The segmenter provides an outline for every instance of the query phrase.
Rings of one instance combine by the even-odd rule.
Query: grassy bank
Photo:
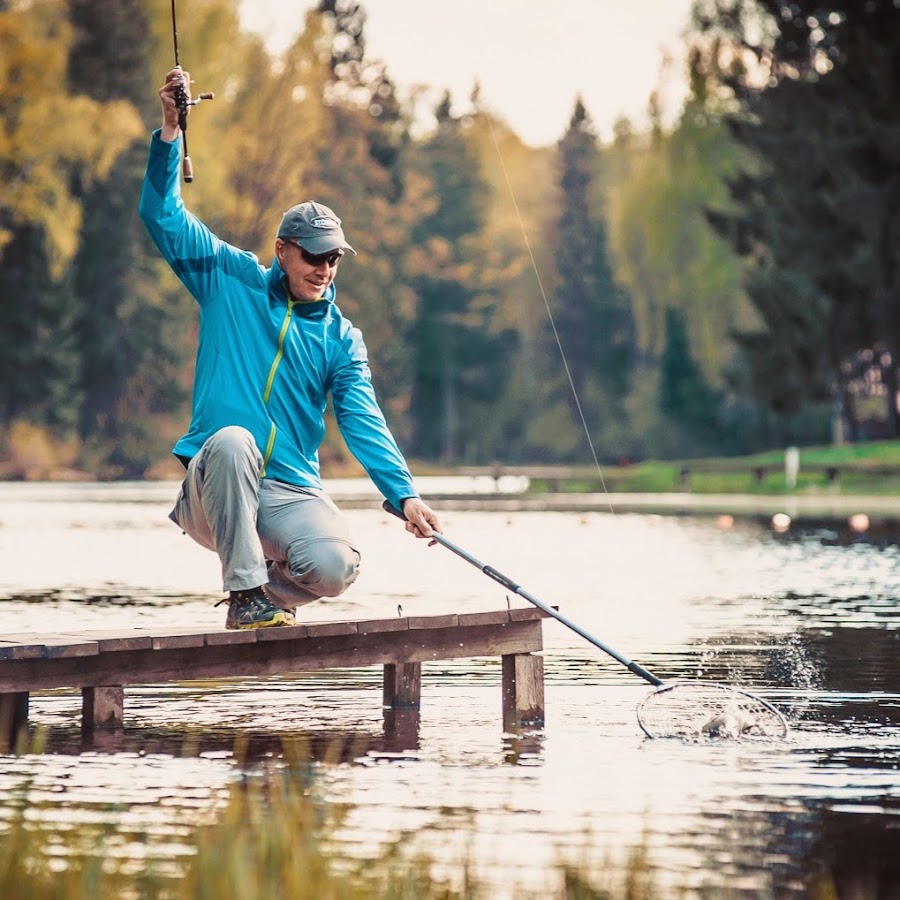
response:
[[[781,450],[740,457],[692,459],[666,461],[645,461],[631,465],[602,467],[600,473],[593,467],[572,467],[568,477],[548,479],[531,477],[531,491],[539,492],[551,489],[567,491],[588,492],[605,489],[612,492],[637,492],[664,493],[686,491],[697,493],[773,494],[834,492],[864,495],[900,495],[900,441],[886,441],[844,446],[803,447],[799,452],[799,465],[795,486],[790,484],[786,475],[786,452]]]

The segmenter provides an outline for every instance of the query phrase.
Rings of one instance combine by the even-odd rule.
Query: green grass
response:
[[[688,489],[695,493],[734,493],[747,494],[812,493],[836,491],[846,494],[900,494],[900,441],[883,441],[841,446],[803,447],[799,452],[800,466],[796,488],[792,492],[785,483],[785,450],[770,451],[746,456],[664,461],[647,461],[628,466],[602,467],[602,486],[598,475],[570,480],[561,486],[561,490],[587,492],[605,489],[612,492],[677,492],[686,488],[681,471],[690,470]],[[837,467],[838,483],[831,482],[824,467]],[[760,481],[756,479],[753,470],[759,467],[767,468]],[[547,487],[534,480],[530,490],[539,492]]]

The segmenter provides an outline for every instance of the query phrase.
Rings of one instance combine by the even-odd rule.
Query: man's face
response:
[[[300,300],[311,301],[320,299],[334,279],[343,251],[337,250],[318,256],[313,256],[307,253],[297,244],[289,240],[276,239],[276,255],[282,268],[286,274],[291,295]]]

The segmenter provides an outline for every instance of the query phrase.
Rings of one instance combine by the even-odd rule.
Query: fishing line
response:
[[[611,513],[615,512],[595,448],[581,403],[555,321],[549,301],[531,245],[522,215],[520,211],[516,196],[494,128],[491,113],[484,113],[516,216],[523,236],[524,242],[544,304],[575,404],[589,447],[592,458],[600,479]]]

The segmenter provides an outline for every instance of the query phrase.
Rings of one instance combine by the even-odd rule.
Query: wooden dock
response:
[[[130,685],[241,677],[264,677],[277,674],[383,665],[383,707],[387,709],[419,709],[421,697],[422,664],[437,660],[498,656],[502,657],[502,718],[504,730],[514,730],[523,725],[544,724],[543,658],[535,654],[542,649],[542,611],[531,607],[458,614],[318,623],[240,631],[137,629],[114,631],[77,631],[47,634],[26,633],[0,634],[0,753],[15,747],[28,722],[29,695],[59,687],[82,690],[82,733],[123,727],[126,688]]]

